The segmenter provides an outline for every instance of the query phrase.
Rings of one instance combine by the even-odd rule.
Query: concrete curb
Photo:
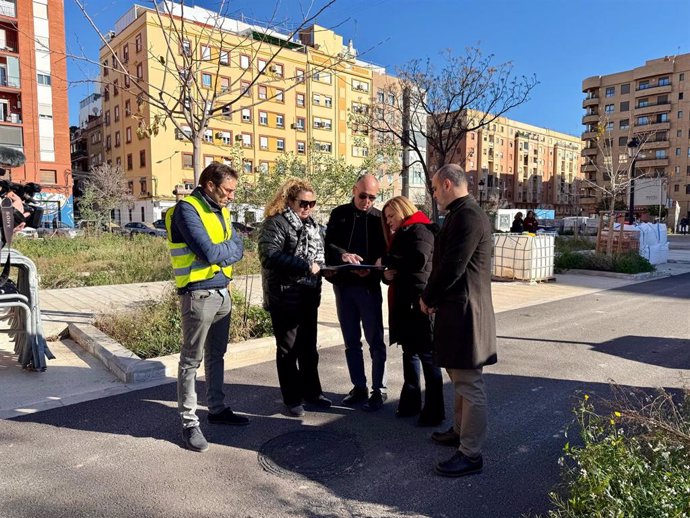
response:
[[[564,271],[564,273],[573,274],[614,278],[636,281],[668,277],[672,275],[664,272],[645,272],[634,274],[630,274],[614,272],[580,269],[569,269]]]
[[[102,362],[104,366],[126,384],[176,379],[179,353],[150,359],[141,358],[91,324],[72,324],[68,328],[70,338],[76,343]],[[226,355],[226,369],[230,370],[275,360],[275,338],[270,336],[236,343],[230,343]],[[321,325],[318,334],[319,340],[318,349],[342,345],[341,330]],[[199,370],[203,372],[203,363]]]

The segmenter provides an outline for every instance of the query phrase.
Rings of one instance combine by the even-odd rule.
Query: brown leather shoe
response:
[[[442,445],[447,446],[452,446],[458,448],[460,444],[460,439],[459,434],[455,432],[452,426],[446,431],[438,432],[433,432],[431,435],[431,439],[435,442]]]

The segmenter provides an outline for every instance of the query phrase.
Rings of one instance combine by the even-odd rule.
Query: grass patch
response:
[[[81,237],[72,239],[59,237],[35,240],[27,239],[18,239],[13,242],[14,247],[35,262],[40,276],[40,288],[47,289],[163,281],[173,278],[166,240],[143,235],[126,236],[105,233],[97,235]],[[246,249],[244,258],[235,268],[236,275],[260,273],[260,268],[255,242],[245,240]]]
[[[565,444],[564,456],[559,462],[563,467],[563,484],[550,495],[553,509],[546,515],[551,518],[618,517],[635,518],[690,517],[690,400],[687,393],[680,398],[663,391],[651,396],[642,392],[626,393],[617,388],[619,393],[613,402],[605,402],[606,412],[597,411],[586,394],[574,411],[579,434],[579,445]]]
[[[160,300],[130,311],[100,315],[93,325],[142,358],[151,358],[179,353],[182,338],[181,319],[178,297],[174,289],[170,288]],[[230,343],[272,335],[272,328],[269,313],[260,307],[247,304],[242,294],[231,290],[233,308],[230,327]]]
[[[556,255],[555,260],[555,267],[558,272],[573,269],[584,269],[591,270],[633,274],[654,271],[655,267],[645,258],[633,251],[622,254],[615,254],[610,256],[605,254],[597,254],[581,253],[577,251],[569,251]]]

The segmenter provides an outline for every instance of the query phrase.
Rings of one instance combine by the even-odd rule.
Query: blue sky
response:
[[[528,103],[508,113],[508,117],[527,123],[577,135],[582,131],[581,82],[586,77],[613,73],[641,66],[647,60],[668,55],[690,53],[690,0],[525,0],[521,2],[513,0],[338,0],[317,22],[352,40],[364,60],[384,66],[393,74],[396,67],[414,58],[438,59],[442,50],[450,48],[461,54],[467,46],[479,46],[485,54],[494,54],[496,62],[512,61],[515,73],[521,75],[536,74],[539,83]],[[274,19],[294,22],[309,5],[309,1],[229,0],[230,11],[251,21]],[[100,42],[73,0],[65,0],[67,52],[97,60]],[[95,88],[83,83],[93,71],[82,60],[71,60],[68,64],[70,123],[78,122],[78,102]],[[83,0],[88,13],[103,32],[109,30],[117,19],[134,3],[130,0]],[[195,0],[198,6],[216,10],[222,0]],[[314,0],[316,6],[324,0]]]

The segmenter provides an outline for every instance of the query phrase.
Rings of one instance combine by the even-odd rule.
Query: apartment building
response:
[[[233,105],[213,118],[204,134],[201,153],[202,167],[214,160],[228,162],[240,148],[244,175],[252,175],[271,168],[282,153],[291,152],[308,163],[311,153],[325,153],[345,159],[348,164],[361,165],[369,139],[366,134],[364,141],[347,126],[348,112],[355,105],[370,106],[372,91],[372,66],[357,59],[352,43],[344,46],[342,36],[320,26],[305,28],[293,40],[274,31],[226,18],[205,9],[186,6],[182,12],[172,5],[174,23],[186,22],[184,39],[172,56],[167,50],[166,37],[171,31],[161,29],[161,23],[152,10],[135,5],[118,21],[101,50],[104,160],[123,169],[135,199],[114,216],[122,222],[155,220],[176,201],[173,193],[187,193],[194,185],[192,145],[182,133],[192,134],[190,127],[182,127],[181,133],[169,122],[142,139],[141,129],[150,126],[159,113],[140,99],[140,88],[155,96],[163,86],[164,95],[179,96],[179,82],[169,77],[185,72],[176,69],[184,53],[208,64],[198,68],[198,77],[192,78],[205,88],[219,92],[217,105],[227,106],[227,99],[238,99]],[[163,24],[171,24],[171,18],[164,18]],[[185,106],[195,101],[184,99]]]
[[[27,158],[25,164],[10,171],[11,180],[18,183],[36,182],[44,188],[36,197],[45,206],[44,221],[52,221],[55,217],[68,224],[73,223],[71,183],[70,139],[68,119],[63,0],[0,0],[0,145],[21,150]]]
[[[641,178],[636,185],[635,210],[644,213],[650,205],[666,204],[680,209],[678,217],[690,216],[690,53],[654,59],[635,69],[603,76],[594,76],[583,80],[582,87],[585,98],[582,105],[585,111],[582,121],[585,128],[582,138],[585,144],[583,155],[587,160],[582,169],[588,180],[599,185],[604,185],[604,160],[611,160],[614,169],[627,162],[627,145],[635,135],[643,142],[636,164],[636,177]],[[610,141],[610,156],[606,158],[596,140],[603,135]],[[596,189],[588,188],[588,203],[593,207],[600,201],[601,195]],[[671,210],[667,220],[671,226],[677,223],[675,211]],[[649,192],[642,192],[643,185]]]
[[[460,141],[450,161],[461,165],[468,175],[470,191],[483,206],[492,207],[554,210],[557,216],[580,214],[579,197],[581,186],[581,141],[578,137],[500,117],[479,130],[468,132]],[[471,112],[468,116],[477,120],[481,118],[478,114]],[[433,164],[433,156],[429,156],[429,162]]]

